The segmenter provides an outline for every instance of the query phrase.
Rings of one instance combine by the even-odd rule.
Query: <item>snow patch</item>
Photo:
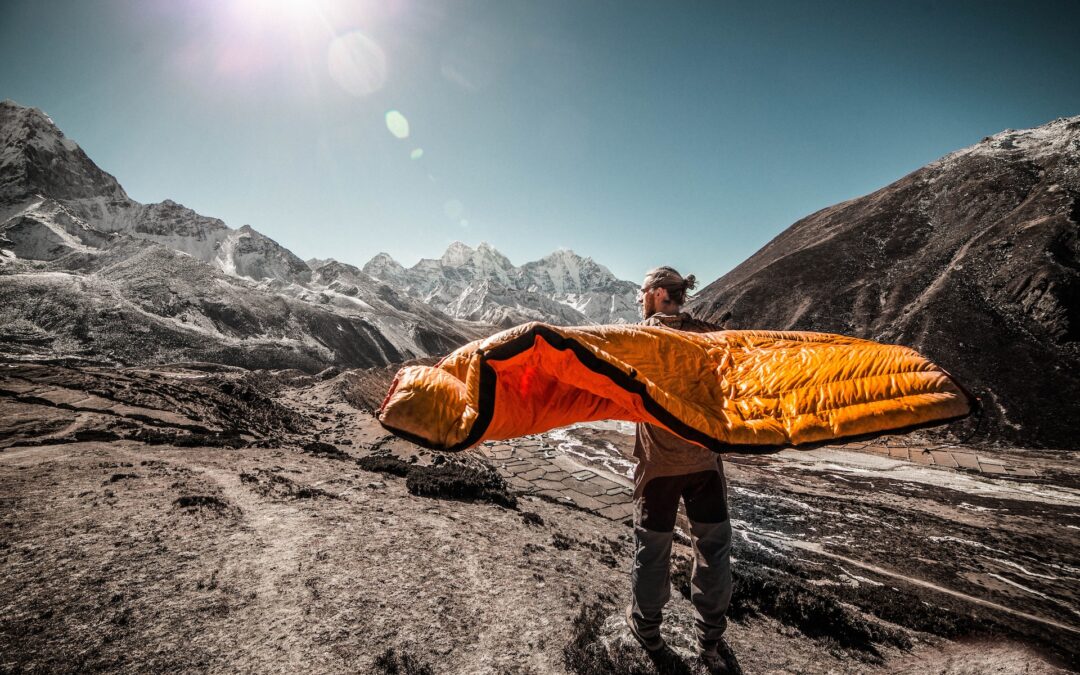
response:
[[[996,579],[1032,595],[1042,598],[1060,606],[1070,611],[1074,614],[1080,616],[1080,612],[1069,604],[1023,585],[996,573],[987,573],[988,576]]]
[[[775,455],[800,469],[816,472],[844,470],[847,475],[878,476],[903,482],[934,486],[992,499],[1011,499],[1075,507],[1080,506],[1080,490],[1072,488],[1042,484],[1020,483],[953,471],[943,471],[938,468],[892,459],[879,455],[846,451],[833,448],[824,448],[813,450],[785,450]]]

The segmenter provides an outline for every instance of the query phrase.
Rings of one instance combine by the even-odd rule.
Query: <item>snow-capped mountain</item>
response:
[[[236,231],[217,218],[205,217],[171,200],[145,205],[130,199],[115,178],[98,167],[73,140],[66,138],[47,115],[36,109],[6,101],[0,102],[0,218],[5,222],[15,214],[25,219],[9,250],[38,246],[37,238],[52,239],[59,235],[55,230],[47,233],[49,216],[62,210],[64,219],[82,223],[77,227],[64,227],[70,237],[49,247],[56,254],[77,244],[100,245],[101,235],[117,233],[145,239],[179,250],[229,273],[258,280],[265,278],[302,282],[310,278],[310,271],[302,261],[285,248],[246,225]],[[84,234],[98,244],[82,241]]]
[[[505,326],[536,320],[568,325],[632,322],[637,320],[636,284],[618,279],[604,266],[567,250],[557,251],[539,260],[517,267],[487,242],[473,248],[455,241],[439,259],[421,259],[412,268],[406,268],[385,253],[379,253],[362,268],[365,273],[402,290],[405,294],[439,309],[456,318]]]
[[[982,399],[984,419],[976,429],[983,437],[1002,438],[1027,445],[1078,448],[1076,402],[1080,397],[1080,115],[1025,130],[1006,130],[944,157],[871,194],[835,205],[799,220],[739,266],[701,291],[689,307],[700,318],[715,319],[730,311],[730,328],[798,329],[837,332],[915,347],[949,370]]]
[[[0,316],[0,347],[5,353],[41,357],[78,357],[99,361],[127,363],[203,360],[246,366],[319,370],[331,365],[350,367],[373,366],[441,353],[491,332],[491,327],[464,323],[399,294],[356,269],[336,263],[321,265],[316,273],[288,250],[248,226],[234,229],[172,201],[146,205],[131,200],[113,177],[100,169],[40,111],[8,102],[0,103]]]
[[[146,205],[131,199],[112,175],[102,170],[41,111],[6,101],[0,103],[0,324],[0,351],[28,356],[73,356],[125,363],[203,360],[253,367],[294,367],[314,371],[329,366],[370,366],[443,353],[504,326],[534,320],[574,325],[634,319],[633,284],[618,281],[600,265],[565,250],[518,269],[487,243],[473,249],[457,242],[439,259],[423,260],[408,270],[384,254],[374,257],[363,270],[334,260],[302,261],[287,249],[246,225],[237,230],[170,200]]]
[[[590,257],[583,258],[564,248],[539,260],[522,265],[519,272],[527,284],[526,290],[543,293],[562,303],[571,306],[595,323],[635,322],[640,319],[636,298],[638,284],[617,279],[606,267],[597,263]]]

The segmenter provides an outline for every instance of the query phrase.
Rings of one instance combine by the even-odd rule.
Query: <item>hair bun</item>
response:
[[[691,290],[695,288],[696,284],[696,279],[695,275],[691,274],[684,277],[685,285],[686,289]]]

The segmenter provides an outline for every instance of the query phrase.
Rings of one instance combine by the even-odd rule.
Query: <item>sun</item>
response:
[[[315,0],[232,0],[233,10],[238,17],[264,24],[275,24],[281,26],[287,25],[298,20],[308,20],[319,15],[319,3]]]

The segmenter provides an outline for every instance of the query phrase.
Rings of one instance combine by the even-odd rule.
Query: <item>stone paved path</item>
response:
[[[626,521],[633,516],[632,483],[626,477],[585,467],[570,457],[561,453],[542,436],[529,436],[509,442],[485,442],[478,450],[488,458],[515,490],[579,508],[615,521]],[[949,469],[978,472],[989,477],[1038,478],[1039,474],[1033,468],[1010,465],[1005,462],[974,451],[943,448],[923,448],[900,445],[896,440],[885,438],[866,442],[845,443],[827,446],[835,449],[870,453],[919,464],[945,467]]]
[[[633,516],[632,485],[628,479],[612,474],[600,474],[596,470],[585,468],[566,455],[560,453],[537,435],[514,440],[513,444],[496,442],[482,444],[478,450],[491,461],[514,489],[582,509],[615,521],[626,521]]]
[[[1004,461],[990,457],[972,450],[963,450],[948,448],[923,448],[900,445],[887,439],[877,439],[873,441],[830,445],[831,448],[872,453],[910,462],[927,465],[935,465],[955,469],[978,472],[990,476],[1006,476],[1020,478],[1036,478],[1040,475],[1034,468],[1011,465]]]

